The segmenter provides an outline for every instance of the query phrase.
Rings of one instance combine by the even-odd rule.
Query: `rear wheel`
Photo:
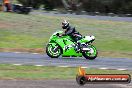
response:
[[[54,58],[58,58],[62,53],[62,51],[59,45],[55,43],[50,43],[52,44],[48,44],[46,48],[46,52],[49,57]]]
[[[94,60],[96,58],[98,53],[96,48],[92,45],[90,45],[87,47],[91,50],[87,51],[86,51],[82,53],[85,58],[90,60]]]

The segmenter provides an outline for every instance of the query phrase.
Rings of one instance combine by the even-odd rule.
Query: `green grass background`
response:
[[[62,30],[61,27],[61,23],[63,19],[67,19],[73,26],[75,26],[78,31],[83,35],[94,35],[96,38],[96,42],[95,40],[94,44],[100,52],[101,51],[108,51],[126,53],[130,53],[132,56],[132,22],[127,22],[119,21],[121,22],[115,21],[108,21],[89,19],[80,18],[66,17],[49,16],[41,15],[26,15],[10,13],[6,13],[0,12],[0,48],[45,48],[49,38],[50,38],[51,34],[58,30]],[[7,25],[6,27],[2,27],[1,25]]]
[[[78,67],[65,68],[61,67],[48,67],[44,66],[46,67],[29,66],[17,66],[4,64],[0,64],[0,79],[75,79],[77,74],[78,74]],[[87,74],[132,74],[132,72],[130,71],[124,71],[108,70],[104,70],[92,69],[89,68],[85,69]]]
[[[51,34],[58,30],[61,30],[61,22],[64,18],[65,19],[69,20],[72,25],[75,26],[78,31],[83,35],[94,35],[96,38],[96,42],[95,40],[94,44],[100,52],[101,51],[111,52],[128,53],[132,56],[132,22],[128,22],[108,21],[89,19],[80,18],[62,17],[53,16],[37,15],[24,15],[20,14],[8,13],[0,12],[0,48],[45,48],[49,38],[50,38]],[[45,67],[25,66],[16,66],[10,65],[0,64],[0,78],[9,79],[19,78],[21,79],[25,78],[26,79],[35,79],[56,78],[66,79],[70,78],[75,78],[78,69],[76,68],[67,68],[49,67]],[[131,72],[122,71],[108,70],[87,69],[86,68],[88,74],[95,74],[93,73],[104,74],[111,73],[115,74],[122,73],[122,74],[127,73],[132,74]]]

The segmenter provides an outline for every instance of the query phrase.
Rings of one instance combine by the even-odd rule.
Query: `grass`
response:
[[[72,68],[68,67],[70,68],[65,68],[65,69],[62,67],[44,67],[28,66],[17,66],[4,64],[0,64],[0,79],[39,79],[37,80],[42,79],[75,79],[76,75],[77,73],[78,75],[78,70],[77,66],[75,69],[74,67]],[[107,70],[89,69],[91,68],[87,69],[86,68],[86,72],[89,74],[132,74],[132,72],[130,71],[124,71],[108,70]]]
[[[108,21],[89,19],[80,18],[62,17],[53,16],[37,15],[26,15],[10,13],[6,13],[0,12],[0,48],[29,48],[27,49],[34,48],[45,48],[47,43],[48,43],[48,40],[53,32],[58,31],[56,30],[61,30],[61,21],[64,19],[68,19],[71,23],[74,27],[75,26],[78,31],[83,35],[95,35],[96,39],[95,43],[94,44],[97,48],[100,51],[105,52],[109,52],[118,53],[117,55],[114,54],[113,56],[122,57],[127,57],[132,58],[132,46],[131,48],[132,42],[132,29],[131,31],[132,26],[132,22],[127,22],[119,21],[121,22],[115,21]],[[110,53],[107,54],[103,53],[102,52],[101,56],[112,56]]]

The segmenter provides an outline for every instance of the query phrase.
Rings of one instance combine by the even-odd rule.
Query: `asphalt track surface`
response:
[[[83,86],[79,86],[76,82],[75,80],[60,80],[57,79],[53,80],[0,80],[0,88],[132,88],[132,85],[130,84],[87,84]]]
[[[110,16],[101,16],[95,15],[97,16],[87,15],[82,15],[68,14],[62,14],[58,12],[31,12],[31,14],[43,15],[48,16],[54,16],[63,17],[67,17],[80,18],[91,19],[100,20],[113,21],[121,21],[128,22],[132,22],[132,17],[124,17],[112,16],[114,17]]]
[[[87,60],[83,58],[61,58],[63,57],[53,59],[48,57],[47,55],[36,54],[22,53],[5,53],[1,52],[0,55],[0,63],[10,64],[14,64],[18,65],[22,64],[23,65],[28,65],[45,66],[52,66],[71,67],[82,66],[92,68],[112,69],[125,70],[132,70],[132,59],[122,58],[97,58],[94,60],[93,61]],[[51,80],[0,80],[0,88],[132,88],[132,83],[128,84],[87,84],[83,86],[79,86],[76,82],[75,80],[64,80],[55,79]],[[64,16],[69,17],[84,18],[91,19],[104,20],[117,21],[121,21],[132,22],[132,17],[119,17],[101,16],[95,16],[83,15],[65,14],[48,13],[42,12],[33,12],[30,14],[35,14],[55,16]]]
[[[26,53],[21,53],[15,52],[17,53],[5,52],[1,52],[0,55],[0,63],[13,64],[33,65],[41,66],[74,66],[84,66],[98,68],[96,67],[100,67],[119,68],[125,68],[129,70],[132,70],[132,59],[118,58],[119,59],[109,58],[97,58],[94,60],[93,61],[87,60],[83,58],[61,58],[63,57],[57,58],[50,58],[46,55],[39,54],[33,53],[32,54]],[[13,80],[0,80],[0,88],[132,88],[132,83],[128,84],[87,84],[83,86],[80,86],[77,84],[75,79],[63,80],[58,79],[46,80],[19,80],[15,79]]]
[[[11,64],[15,64],[30,65],[51,66],[69,67],[76,67],[81,66],[91,68],[96,68],[107,69],[111,69],[128,70],[132,70],[132,59],[122,58],[104,58],[98,57],[94,60],[87,60],[84,58],[83,57],[69,58],[68,57],[66,58],[61,57],[57,58],[51,58],[46,55],[47,54],[42,55],[44,54],[28,53],[19,53],[15,52],[17,53],[5,52],[1,52],[0,55],[0,63]]]

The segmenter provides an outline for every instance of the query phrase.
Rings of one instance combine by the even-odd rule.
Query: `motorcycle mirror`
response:
[[[59,33],[55,34],[58,36],[59,36]]]

